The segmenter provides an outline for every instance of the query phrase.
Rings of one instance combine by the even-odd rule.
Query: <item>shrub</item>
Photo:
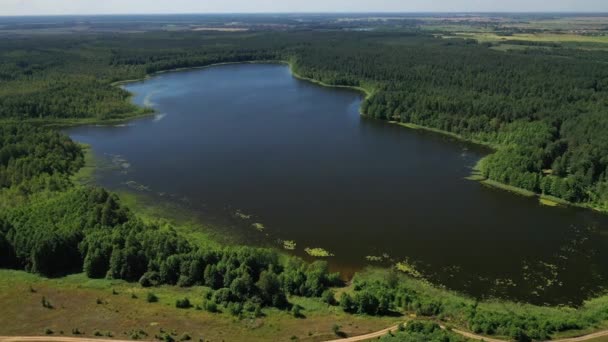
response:
[[[151,271],[143,274],[141,278],[139,280],[140,285],[143,287],[150,287],[157,286],[159,285],[161,281],[160,276],[157,272]]]
[[[240,316],[243,310],[243,305],[240,303],[231,303],[228,305],[228,309],[230,313],[234,316]]]
[[[158,298],[154,293],[150,292],[147,295],[147,302],[149,303],[153,303],[158,302],[159,299]]]
[[[333,324],[332,328],[332,332],[336,335],[340,336],[340,327],[341,329],[340,325],[336,324]]]
[[[52,329],[48,328],[47,327],[44,331],[46,335],[52,335],[54,333]]]
[[[330,305],[334,305],[336,304],[335,293],[333,290],[329,289],[327,290],[326,290],[322,293],[321,298],[323,301],[324,302]]]
[[[185,299],[178,299],[175,304],[177,308],[187,309],[191,307],[192,306],[188,298],[183,298]]]
[[[209,312],[214,313],[218,312],[217,304],[215,302],[211,301],[207,301],[205,305],[205,310]]]
[[[353,312],[354,310],[354,302],[351,296],[347,293],[343,293],[341,296],[340,301],[340,305],[342,309],[346,312]]]
[[[300,305],[296,304],[292,307],[291,311],[292,315],[296,318],[301,318],[305,316],[301,312],[303,308]]]

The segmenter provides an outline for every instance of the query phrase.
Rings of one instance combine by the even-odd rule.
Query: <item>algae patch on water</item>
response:
[[[139,191],[151,191],[150,187],[144,185],[131,180],[124,183],[126,185],[130,188]]]
[[[383,255],[378,256],[374,255],[370,255],[366,256],[365,257],[366,260],[372,262],[379,262],[387,260],[389,260],[390,257],[389,254],[385,253],[381,254]]]
[[[395,264],[395,268],[399,271],[410,275],[414,277],[418,278],[422,277],[422,274],[411,264],[406,260],[407,261],[402,261]]]
[[[326,250],[322,248],[307,248],[309,247],[305,248],[305,252],[311,256],[316,257],[330,257],[335,255]]]
[[[261,232],[265,230],[265,226],[261,223],[256,223],[258,222],[254,223],[253,222],[252,227],[255,229]]]
[[[542,198],[539,198],[539,202],[541,205],[554,207],[559,206],[559,203],[556,202],[545,198],[540,197]]]
[[[296,242],[292,240],[287,240],[283,241],[283,248],[287,250],[295,250],[296,246]]]
[[[563,206],[567,206],[567,202],[558,198],[555,198],[550,196],[546,196],[542,195],[544,196],[539,197],[539,203],[544,206],[557,207]]]
[[[238,218],[244,220],[246,220],[251,219],[252,215],[249,215],[244,213],[240,210],[237,209],[234,215]]]

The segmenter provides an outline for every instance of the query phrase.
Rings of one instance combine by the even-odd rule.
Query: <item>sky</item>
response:
[[[0,0],[0,16],[15,15],[53,15],[76,14],[129,14],[210,13],[249,13],[290,12],[608,12],[608,0],[168,0]]]

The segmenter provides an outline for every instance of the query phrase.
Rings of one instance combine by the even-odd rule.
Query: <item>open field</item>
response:
[[[206,289],[202,287],[184,288],[165,286],[148,290],[136,284],[130,284],[123,281],[101,280],[91,280],[79,274],[57,279],[44,279],[34,275],[16,271],[2,270],[0,274],[0,300],[3,304],[0,310],[0,335],[43,335],[50,331],[54,335],[94,337],[98,335],[121,339],[155,339],[155,335],[172,334],[176,340],[186,333],[194,340],[215,341],[233,341],[237,340],[260,341],[288,341],[295,335],[299,340],[316,341],[335,338],[332,328],[333,324],[339,324],[343,332],[350,336],[362,334],[382,329],[399,321],[399,317],[388,317],[382,318],[347,315],[337,307],[331,307],[315,299],[291,298],[293,302],[302,306],[305,318],[295,318],[288,313],[273,309],[263,309],[264,316],[260,318],[236,318],[226,312],[211,313],[194,308],[180,309],[175,307],[175,300],[188,297],[194,306],[200,305]],[[151,290],[160,300],[156,303],[148,303],[145,298]],[[43,297],[52,305],[52,309],[42,307],[41,302]]]
[[[589,43],[602,44],[608,44],[608,35],[594,36],[576,34],[568,33],[564,34],[552,33],[519,33],[507,36],[497,34],[490,32],[481,32],[473,33],[457,32],[454,36],[464,38],[470,38],[475,39],[481,42],[498,42],[508,40],[510,40],[544,42],[554,42],[558,43],[563,42]]]

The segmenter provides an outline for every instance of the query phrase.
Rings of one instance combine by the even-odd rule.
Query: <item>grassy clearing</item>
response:
[[[113,118],[104,119],[98,118],[69,118],[65,119],[63,118],[41,119],[4,119],[0,120],[0,124],[10,124],[27,123],[35,125],[58,128],[62,128],[78,126],[97,125],[109,126],[123,124],[133,120],[149,117],[155,113],[152,109],[142,108],[130,113],[125,113]]]
[[[608,44],[608,36],[592,36],[566,33],[568,34],[548,33],[527,33],[515,34],[508,36],[504,36],[489,32],[455,32],[454,36],[458,37],[475,39],[480,42],[498,42],[506,40],[534,41],[537,42],[554,42],[558,43],[562,42],[583,43]]]
[[[487,179],[481,181],[482,184],[492,188],[496,188],[527,197],[533,197],[537,194],[531,191],[516,187],[501,183],[493,180]]]
[[[220,229],[212,224],[203,222],[193,215],[193,213],[182,207],[178,204],[167,201],[159,201],[143,194],[130,191],[119,191],[118,193],[122,203],[135,212],[140,219],[147,223],[154,222],[160,223],[160,225],[173,226],[178,232],[187,236],[190,241],[200,246],[219,247],[222,245],[232,245],[236,243],[234,237],[221,232]]]
[[[90,145],[84,144],[80,144],[81,147],[84,154],[84,163],[83,167],[71,177],[72,182],[79,184],[91,184],[94,180],[94,174],[97,167],[96,159],[92,149]]]
[[[136,331],[143,331],[146,335],[139,333],[139,338],[151,340],[164,333],[173,333],[176,340],[186,332],[196,341],[202,338],[206,341],[234,341],[238,340],[259,341],[288,341],[295,335],[299,340],[316,341],[333,338],[332,326],[337,323],[349,337],[382,329],[397,322],[398,318],[381,318],[346,315],[337,307],[332,307],[316,299],[290,298],[293,303],[302,306],[304,318],[294,318],[290,313],[272,309],[263,310],[265,316],[260,318],[239,318],[231,316],[226,310],[220,307],[221,313],[211,313],[196,309],[196,305],[201,305],[206,287],[184,288],[166,286],[150,289],[145,289],[136,284],[104,279],[92,280],[81,274],[55,279],[47,279],[20,271],[0,270],[0,326],[0,335],[44,335],[47,328],[58,336],[62,330],[64,335],[71,336],[74,329],[78,329],[84,336],[93,337],[95,331],[110,332],[116,338],[131,339]],[[188,297],[194,306],[189,309],[179,309],[175,307],[176,300]],[[148,303],[146,299],[149,292],[153,292],[159,298],[157,303]],[[49,309],[42,306],[41,301],[42,296],[54,307]]]

